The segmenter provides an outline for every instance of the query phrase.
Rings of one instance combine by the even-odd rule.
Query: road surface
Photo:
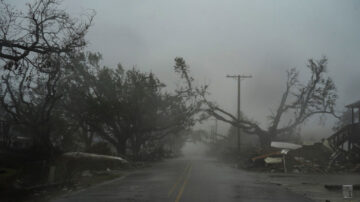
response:
[[[127,201],[134,202],[141,201],[152,202],[173,201],[177,202],[181,201],[188,202],[210,202],[214,201],[225,202],[242,202],[260,202],[264,201],[283,202],[306,202],[310,200],[300,195],[293,193],[281,186],[261,182],[261,175],[240,170],[221,163],[211,158],[193,156],[167,160],[163,162],[155,164],[151,167],[139,170],[132,173],[123,178],[100,185],[66,196],[53,200],[53,202],[112,202]]]

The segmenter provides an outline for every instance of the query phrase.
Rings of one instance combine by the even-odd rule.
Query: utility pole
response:
[[[210,128],[210,142],[215,143],[217,139],[217,134],[218,124],[217,119],[211,119],[209,120],[213,120],[215,121],[215,125],[211,125]]]
[[[215,140],[217,140],[217,135],[218,133],[217,134],[218,128],[218,122],[217,121],[219,120],[215,119]]]
[[[212,129],[212,134],[211,132],[212,136],[213,142],[216,142],[217,138],[218,124],[217,119],[212,119],[215,121],[215,125],[211,127]]]
[[[237,80],[238,84],[237,95],[238,93],[237,104],[237,117],[238,121],[240,120],[241,112],[240,104],[241,92],[240,94],[241,86],[241,79],[249,78],[253,78],[252,77],[251,75],[228,75],[225,77],[230,78],[238,79]],[[240,129],[241,128],[237,127],[237,145],[239,152],[240,150]]]

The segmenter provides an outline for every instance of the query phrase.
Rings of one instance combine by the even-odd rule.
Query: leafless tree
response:
[[[23,132],[32,136],[35,148],[43,154],[47,154],[51,156],[52,147],[51,140],[51,132],[54,124],[52,121],[54,108],[61,96],[59,84],[66,69],[70,67],[69,63],[71,55],[86,45],[84,37],[88,30],[94,17],[94,13],[85,14],[85,19],[75,18],[71,17],[66,11],[60,8],[60,1],[56,0],[37,0],[26,4],[26,12],[19,11],[3,0],[0,0],[0,66],[2,66],[0,72],[1,79],[0,94],[1,106],[9,116],[12,123],[15,123],[23,128]]]
[[[26,134],[31,136],[34,142],[34,148],[43,154],[50,154],[51,150],[50,134],[52,125],[51,120],[54,107],[61,96],[58,92],[58,83],[62,75],[61,68],[61,61],[56,58],[48,58],[45,63],[51,67],[52,71],[43,72],[39,72],[37,67],[32,65],[24,60],[21,64],[20,69],[23,69],[23,71],[13,69],[3,71],[1,75],[2,83],[0,89],[0,104],[10,118],[11,122],[23,129]],[[25,68],[21,66],[25,64]]]
[[[78,48],[84,47],[85,43],[84,37],[90,26],[94,16],[94,13],[85,14],[86,20],[79,19],[70,17],[66,11],[60,8],[58,0],[37,0],[32,3],[27,3],[27,12],[22,12],[17,10],[3,0],[0,0],[0,59],[4,62],[3,67],[6,69],[18,68],[20,59],[32,63],[35,57],[39,55],[50,55],[52,54],[63,55],[71,52]]]

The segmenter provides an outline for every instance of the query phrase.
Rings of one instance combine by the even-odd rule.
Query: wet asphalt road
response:
[[[137,201],[160,202],[164,201],[168,202],[172,201],[201,202],[210,202],[214,201],[224,202],[228,201],[247,202],[261,202],[265,201],[282,202],[304,202],[311,201],[302,196],[293,193],[281,186],[261,182],[261,176],[255,173],[251,173],[230,167],[215,160],[210,158],[189,157],[174,159],[155,164],[151,167],[139,170],[129,174],[125,177],[66,196],[52,201],[55,202],[102,202]]]

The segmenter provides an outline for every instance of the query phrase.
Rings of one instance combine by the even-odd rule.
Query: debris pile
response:
[[[289,163],[288,165],[293,167],[292,170],[296,169],[304,173],[314,172],[325,173],[327,172],[327,170],[331,154],[332,154],[332,150],[328,148],[321,143],[316,143],[312,145],[304,145],[304,146],[300,148],[295,150],[291,150],[288,154]]]
[[[283,142],[272,142],[271,144],[272,148],[265,152],[260,153],[252,158],[253,167],[271,172],[280,172],[303,173],[323,173],[356,172],[360,172],[360,162],[355,160],[350,159],[342,152],[334,151],[323,143],[316,143],[312,145],[299,145]]]

